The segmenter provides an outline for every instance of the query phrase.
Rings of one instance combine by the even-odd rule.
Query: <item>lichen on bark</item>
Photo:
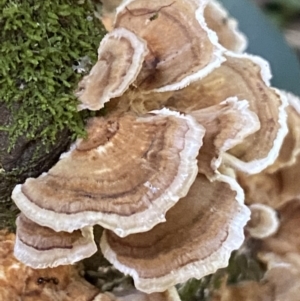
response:
[[[94,8],[92,3],[87,0],[76,1],[68,0],[46,0],[42,1],[26,0],[0,0],[1,17],[0,22],[0,141],[0,211],[1,215],[0,228],[11,224],[11,210],[6,210],[11,207],[10,194],[14,185],[25,180],[28,176],[36,176],[50,168],[74,138],[80,136],[84,136],[84,120],[87,112],[77,112],[77,101],[73,93],[77,84],[83,73],[88,72],[90,67],[94,64],[97,56],[96,50],[105,32],[103,26],[94,16]],[[8,220],[4,218],[7,211]]]

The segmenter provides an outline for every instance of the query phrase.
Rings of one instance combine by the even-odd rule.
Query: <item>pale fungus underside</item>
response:
[[[232,251],[239,248],[244,240],[244,228],[250,218],[250,210],[244,203],[244,191],[237,182],[244,177],[236,173],[257,174],[276,161],[287,130],[285,108],[287,104],[285,95],[270,86],[270,71],[268,63],[259,57],[232,52],[242,52],[246,40],[236,29],[236,25],[216,3],[203,0],[127,0],[117,7],[111,31],[102,41],[98,50],[98,61],[87,76],[83,78],[76,93],[81,103],[78,108],[96,110],[105,106],[107,112],[104,117],[94,117],[87,122],[87,139],[78,139],[51,169],[37,178],[30,178],[15,187],[12,197],[24,216],[19,216],[16,249],[16,256],[25,263],[34,267],[54,266],[74,262],[90,255],[94,249],[92,227],[98,224],[105,228],[100,245],[103,254],[118,270],[133,277],[136,288],[147,293],[162,292],[193,277],[199,279],[227,265]],[[99,300],[129,300],[117,296],[102,295]],[[248,223],[249,233],[259,226],[259,218]],[[219,27],[223,17],[228,21],[224,31]],[[228,40],[230,35],[230,45],[221,41]],[[265,236],[271,235],[269,230],[264,232]],[[41,254],[37,261],[36,254]]]

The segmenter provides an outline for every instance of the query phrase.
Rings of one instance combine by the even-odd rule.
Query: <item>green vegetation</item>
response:
[[[97,49],[105,31],[100,21],[94,17],[94,6],[90,0],[45,0],[41,1],[29,0],[0,0],[0,101],[0,229],[4,227],[14,227],[14,221],[17,211],[10,198],[13,187],[18,183],[23,183],[27,177],[36,177],[53,166],[58,159],[60,155],[77,136],[84,136],[84,121],[89,112],[77,112],[77,101],[73,94],[79,80],[97,60]]]
[[[285,26],[295,18],[299,18],[300,14],[300,1],[298,0],[270,0],[264,5],[265,10],[275,23],[281,27]]]
[[[12,113],[13,119],[8,126],[1,124],[0,131],[8,131],[10,138],[10,144],[8,150],[12,149],[19,136],[25,136],[29,139],[41,139],[41,143],[49,146],[55,142],[58,133],[67,127],[73,136],[84,135],[83,124],[83,116],[76,111],[77,104],[73,92],[81,75],[74,70],[74,65],[82,63],[82,58],[89,58],[91,66],[96,59],[98,45],[104,34],[103,28],[98,20],[93,17],[93,5],[88,1],[54,0],[35,1],[31,0],[0,0],[0,8],[1,12],[0,25],[1,30],[0,37],[0,102],[4,102]]]

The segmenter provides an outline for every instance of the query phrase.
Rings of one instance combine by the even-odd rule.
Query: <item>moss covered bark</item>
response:
[[[101,24],[94,16],[94,7],[90,1],[52,0],[37,1],[33,0],[0,0],[1,17],[0,22],[0,166],[0,228],[11,224],[15,215],[10,198],[11,191],[15,184],[22,182],[29,176],[36,176],[50,168],[58,158],[60,153],[67,148],[71,140],[78,136],[84,136],[84,113],[77,113],[77,102],[73,93],[79,79],[95,62],[99,43],[105,32]]]

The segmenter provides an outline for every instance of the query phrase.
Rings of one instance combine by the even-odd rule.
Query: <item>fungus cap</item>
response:
[[[165,106],[187,113],[214,105],[218,104],[225,99],[236,96],[240,100],[247,100],[249,103],[249,109],[254,112],[258,116],[261,126],[259,130],[245,138],[242,142],[223,155],[223,162],[246,173],[252,174],[258,173],[273,163],[277,157],[284,138],[287,133],[286,116],[285,109],[287,105],[286,97],[279,91],[270,87],[270,81],[271,75],[268,62],[259,57],[247,54],[235,54],[231,52],[227,52],[226,57],[226,61],[218,68],[201,80],[193,83],[184,89],[175,92],[165,104]]]
[[[75,231],[71,233],[65,232],[56,232],[52,229],[41,226],[33,222],[24,216],[24,214],[20,214],[16,221],[17,229],[17,233],[14,251],[14,254],[16,258],[28,266],[39,269],[49,267],[55,267],[59,265],[69,265],[91,256],[97,251],[97,247],[94,241],[93,231],[92,227],[87,227],[83,229]]]
[[[215,33],[207,28],[203,15],[203,10],[206,4],[207,0],[192,1],[194,0],[154,0],[150,1],[144,0],[126,0],[117,9],[117,13],[115,21],[115,28],[123,27],[133,32],[138,36],[147,41],[149,53],[146,57],[141,71],[135,83],[135,85],[145,91],[155,90],[160,92],[181,89],[196,80],[205,76],[224,61],[223,54],[223,48],[219,45],[217,37]]]
[[[243,203],[243,191],[234,179],[220,175],[216,181],[211,182],[203,175],[199,174],[187,196],[183,198],[166,213],[166,222],[156,226],[148,232],[130,235],[124,238],[117,237],[112,231],[105,230],[101,239],[100,246],[104,255],[117,269],[133,277],[136,288],[147,293],[163,291],[177,283],[184,282],[193,277],[200,278],[214,272],[218,269],[227,266],[230,255],[233,250],[239,248],[244,239],[243,228],[249,218],[249,210]]]
[[[209,28],[216,32],[219,40],[220,44],[229,50],[236,52],[241,53],[246,49],[247,45],[247,39],[245,35],[238,30],[238,24],[236,20],[228,15],[228,13],[220,2],[214,0],[210,0],[205,8],[204,13],[205,20]]]
[[[267,168],[267,173],[273,173],[280,169],[286,167],[291,166],[296,163],[297,157],[300,153],[300,98],[290,93],[284,91],[280,91],[287,99],[289,105],[286,107],[287,117],[288,133],[285,137],[278,156],[276,160],[272,165]]]
[[[100,293],[98,289],[86,281],[80,276],[78,267],[71,265],[62,266],[54,268],[38,269],[34,269],[25,265],[17,260],[13,253],[15,239],[15,235],[2,230],[1,229],[0,234],[0,301],[14,300],[31,301],[33,300],[46,301],[58,300],[69,301],[79,300],[84,301],[96,301],[95,297]]]
[[[129,113],[116,117],[94,118],[89,123],[87,140],[78,140],[68,153],[62,155],[61,160],[47,173],[36,179],[30,178],[22,185],[17,185],[14,190],[12,196],[16,204],[25,215],[38,224],[60,231],[68,232],[97,224],[114,231],[121,236],[125,236],[131,233],[147,231],[160,222],[165,221],[165,212],[170,208],[182,197],[186,195],[198,172],[196,157],[202,144],[202,138],[205,131],[192,117],[164,109],[159,111],[154,111],[142,117],[137,117]]]
[[[272,208],[266,205],[257,203],[258,204],[253,204],[249,206],[251,213],[251,218],[249,222],[246,227],[247,230],[251,236],[255,238],[262,239],[270,236],[274,234],[278,230],[279,224],[279,220],[276,211]]]
[[[118,28],[105,36],[101,41],[98,51],[98,60],[91,70],[89,74],[82,79],[75,94],[82,103],[77,107],[81,110],[83,109],[98,110],[103,108],[104,104],[114,97],[117,97],[123,94],[135,79],[142,68],[142,63],[148,51],[147,46],[145,41],[138,37],[133,33],[123,28]]]
[[[293,199],[281,206],[278,210],[280,218],[280,224],[278,230],[275,235],[272,236],[263,240],[260,247],[259,253],[260,257],[270,258],[275,257],[274,258],[278,257],[277,262],[284,262],[292,264],[296,266],[297,265],[300,272],[300,258],[299,254],[300,250],[300,243],[299,239],[300,231],[299,227],[300,209],[300,199]],[[266,254],[274,254],[274,256],[266,256]],[[297,259],[296,261],[293,259]]]
[[[249,104],[246,100],[240,101],[235,97],[227,99],[219,104],[189,113],[206,129],[202,147],[199,152],[198,159],[198,165],[199,171],[211,179],[217,176],[217,171],[221,164],[222,160],[222,155],[227,151],[243,141],[244,138],[260,129],[260,123],[256,114],[249,109]]]

